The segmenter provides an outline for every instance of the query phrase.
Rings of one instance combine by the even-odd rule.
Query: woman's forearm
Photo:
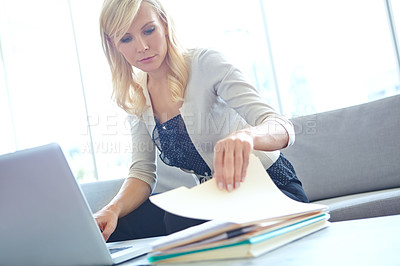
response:
[[[257,126],[245,129],[244,131],[252,137],[253,141],[253,146],[254,150],[271,151],[278,150],[287,147],[289,142],[289,135],[285,128],[279,123],[272,120],[268,120],[263,123]]]
[[[151,189],[149,185],[145,182],[136,178],[127,178],[124,182],[119,192],[113,199],[105,208],[112,211],[117,214],[119,218],[123,217],[131,212],[141,205],[143,202],[147,200],[151,193]]]

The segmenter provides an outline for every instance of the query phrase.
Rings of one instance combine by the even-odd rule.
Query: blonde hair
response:
[[[167,27],[167,49],[166,62],[170,71],[168,75],[168,86],[171,92],[173,101],[177,102],[183,99],[184,91],[187,84],[189,73],[189,68],[186,61],[186,51],[179,43],[177,39],[172,20],[167,14],[161,4],[158,0],[105,0],[103,4],[102,11],[100,17],[100,29],[103,48],[109,64],[112,73],[113,91],[112,95],[118,106],[125,110],[128,113],[140,116],[148,107],[143,93],[143,89],[133,68],[115,46],[119,42],[129,29],[142,3],[145,2],[150,4],[161,20]]]

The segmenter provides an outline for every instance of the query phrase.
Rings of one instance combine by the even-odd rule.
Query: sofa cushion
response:
[[[292,162],[310,200],[312,201],[371,191],[400,187],[400,143],[399,139],[400,125],[400,95],[397,95],[369,103],[318,114],[292,118],[296,133],[296,141],[294,145],[282,151],[288,159]]]
[[[339,221],[355,219],[393,215],[400,214],[400,188],[393,189],[384,190],[366,193],[362,193],[353,195],[318,201],[314,202],[317,203],[324,204],[329,206],[331,218],[330,221],[334,222]]]

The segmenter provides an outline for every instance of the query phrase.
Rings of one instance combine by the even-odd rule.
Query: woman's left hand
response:
[[[216,181],[219,188],[231,191],[234,189],[239,187],[241,182],[243,182],[246,175],[250,154],[254,146],[253,138],[250,131],[240,130],[217,142],[214,151],[214,170],[213,177]]]

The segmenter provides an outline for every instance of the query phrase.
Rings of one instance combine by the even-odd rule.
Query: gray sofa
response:
[[[330,207],[331,221],[337,221],[389,215],[400,214],[400,94],[387,98],[369,103],[328,112],[305,116],[292,119],[296,133],[296,144],[282,151],[294,166],[308,196],[311,201],[326,204]],[[81,184],[82,189],[94,213],[110,201],[118,191],[124,179]],[[159,180],[155,192],[162,192],[183,185],[190,187],[196,185],[195,178],[191,175],[175,168],[170,168],[159,162],[157,171]]]
[[[326,204],[330,207],[331,221],[337,221],[400,214],[400,95],[390,97],[369,103],[318,114],[295,118],[292,121],[295,127],[296,135],[296,141],[294,145],[283,151],[287,158],[292,162],[310,200]]]

